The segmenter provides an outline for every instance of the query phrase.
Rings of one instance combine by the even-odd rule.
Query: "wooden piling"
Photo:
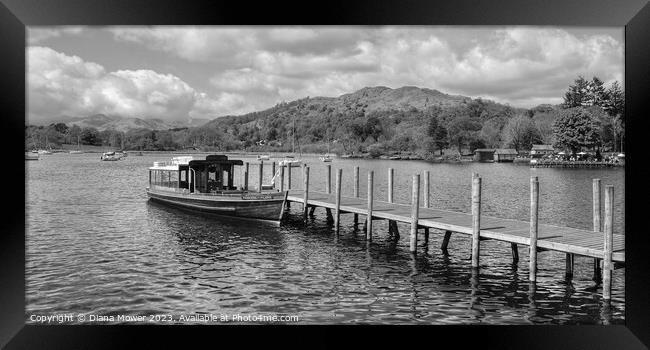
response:
[[[417,249],[417,240],[419,212],[419,206],[420,184],[420,174],[415,174],[417,175],[413,175],[412,191],[411,212],[411,219],[410,242],[410,252],[415,253]]]
[[[426,208],[430,208],[430,192],[429,175],[429,171],[424,171],[424,180],[423,178],[424,183],[423,196],[424,202],[423,206]]]
[[[387,200],[389,203],[393,203],[393,181],[394,169],[392,168],[388,168],[388,175]]]
[[[513,264],[517,265],[519,260],[518,247],[516,243],[511,243],[511,248],[512,254]]]
[[[327,194],[331,194],[331,165],[329,164],[327,165],[326,166],[326,187],[325,191]]]
[[[472,268],[478,268],[479,264],[480,246],[480,226],[481,204],[481,179],[476,173],[472,180],[472,257]]]
[[[601,232],[601,179],[593,179],[593,187],[592,191],[593,203],[593,232]],[[600,266],[600,259],[596,258],[593,259],[594,273],[593,280],[598,284],[601,280],[602,274]]]
[[[612,259],[613,249],[613,215],[614,187],[611,185],[607,185],[605,191],[605,211],[604,234],[603,271],[603,284],[602,288],[603,290],[603,299],[607,300],[611,299],[611,292],[612,280],[611,282],[613,267]]]
[[[306,223],[307,221],[308,207],[308,202],[309,180],[309,169],[310,168],[305,165],[303,168],[304,189],[303,200],[303,219]]]
[[[247,162],[245,163],[244,178],[244,190],[248,190],[249,176],[249,163]]]
[[[445,233],[442,244],[441,245],[441,249],[443,253],[444,254],[448,254],[448,246],[451,236],[452,232],[450,231],[445,231]]]
[[[354,168],[354,172],[353,193],[355,198],[359,198],[359,168],[360,167],[356,166]],[[358,224],[358,215],[356,212],[354,215],[354,225]]]
[[[280,192],[284,192],[284,179],[285,169],[284,165],[281,165],[280,168]]]
[[[374,172],[369,170],[368,175],[368,181],[367,208],[368,206],[366,224],[367,229],[366,232],[366,239],[371,242],[372,238],[372,221],[373,199],[373,182]]]
[[[259,171],[259,176],[258,180],[259,186],[259,192],[262,192],[263,178],[263,162],[264,161],[260,160]]]
[[[274,160],[272,163],[272,176],[275,176],[276,172],[276,163]]]
[[[338,236],[340,224],[340,214],[341,192],[342,170],[343,169],[339,169],[337,170],[336,181],[336,191],[335,214],[335,229]]]
[[[288,174],[287,175],[287,187],[290,191],[292,182],[291,180],[292,178],[292,173],[291,169],[292,165],[290,162],[287,165]]]
[[[530,232],[529,255],[529,280],[534,282],[536,281],[537,263],[537,249],[538,227],[538,215],[539,193],[539,183],[537,177],[531,177],[530,184],[531,191],[530,200]]]

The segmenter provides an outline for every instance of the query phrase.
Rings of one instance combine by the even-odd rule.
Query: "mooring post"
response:
[[[304,186],[303,205],[303,219],[306,223],[307,221],[308,207],[308,201],[309,179],[309,169],[310,168],[305,165],[304,164],[303,171]]]
[[[612,260],[613,246],[613,213],[614,187],[611,185],[607,185],[605,191],[605,211],[604,234],[603,270],[603,298],[607,300],[611,299],[612,274],[613,266]]]
[[[394,169],[392,168],[388,168],[387,189],[387,202],[389,203],[393,203],[393,181]],[[398,235],[400,234],[396,232],[396,222],[393,220],[388,220],[389,232],[392,235]]]
[[[479,268],[480,242],[480,226],[481,204],[481,179],[478,174],[474,173],[472,181],[472,268]]]
[[[336,181],[336,192],[335,215],[335,229],[338,236],[340,224],[340,214],[341,192],[342,172],[342,168],[337,170]]]
[[[368,177],[367,212],[367,216],[366,223],[367,221],[366,239],[371,242],[372,238],[372,224],[373,198],[373,183],[374,171],[368,171]]]
[[[513,264],[517,264],[519,260],[518,247],[516,243],[511,243],[511,248],[512,254]]]
[[[574,263],[574,254],[570,253],[566,253],[565,260],[565,278],[569,279],[573,277]]]
[[[280,192],[284,192],[284,173],[285,173],[284,169],[285,169],[284,165],[280,165]]]
[[[290,191],[291,187],[291,183],[292,173],[291,169],[292,165],[290,162],[287,165],[287,171],[288,169],[287,178],[287,187]]]
[[[262,192],[263,174],[263,162],[264,161],[260,160],[259,171],[259,180],[258,178],[259,184],[259,192]]]
[[[359,197],[359,167],[355,165],[354,170],[354,178],[353,187],[354,197],[357,198]],[[358,223],[358,215],[356,212],[354,215],[354,224],[357,225]]]
[[[412,191],[411,212],[411,218],[410,241],[410,252],[415,253],[417,249],[417,240],[419,212],[419,206],[420,184],[420,176],[420,174],[413,175]]]
[[[429,175],[429,171],[425,171],[424,174],[424,189],[423,193],[424,197],[424,207],[429,209],[430,205],[430,190]],[[429,239],[429,227],[425,227],[424,230],[425,241],[425,245],[428,245]]]
[[[326,166],[326,186],[325,191],[328,195],[331,194],[331,165],[329,164],[327,165]]]
[[[272,163],[272,180],[275,177],[276,173],[276,164],[274,160]],[[272,184],[273,188],[276,188],[275,181],[272,181]]]
[[[539,183],[537,177],[531,177],[530,184],[531,191],[530,200],[530,228],[529,261],[529,280],[535,282],[536,282],[537,263],[537,249],[538,227],[538,215],[539,193]]]
[[[447,255],[448,253],[448,246],[451,236],[452,232],[450,231],[445,231],[445,233],[442,244],[441,245],[441,249],[443,253],[443,254]]]
[[[248,190],[249,174],[249,163],[247,162],[245,163],[244,178],[244,190]]]
[[[593,179],[593,187],[592,191],[593,197],[593,232],[601,232],[601,179]],[[593,261],[594,267],[594,275],[593,280],[598,284],[601,280],[602,274],[600,266],[600,259],[594,257]]]

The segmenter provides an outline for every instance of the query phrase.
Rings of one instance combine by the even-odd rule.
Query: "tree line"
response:
[[[432,158],[452,150],[461,154],[473,152],[476,148],[513,148],[519,151],[527,151],[535,144],[550,144],[556,147],[576,152],[583,148],[621,151],[624,139],[624,94],[617,81],[606,87],[598,77],[587,80],[580,76],[568,87],[561,105],[542,105],[529,109],[516,108],[484,99],[467,99],[452,105],[434,104],[422,109],[406,106],[395,106],[378,110],[369,108],[367,104],[355,99],[303,99],[290,102],[282,102],[269,109],[238,116],[220,117],[200,127],[163,130],[140,129],[123,132],[112,130],[99,131],[91,127],[68,126],[63,123],[54,123],[47,126],[26,126],[26,149],[53,147],[68,144],[107,146],[129,150],[175,150],[191,148],[209,151],[224,151],[237,150],[254,151],[309,152],[368,153],[373,156],[402,152],[417,154],[425,158]]]

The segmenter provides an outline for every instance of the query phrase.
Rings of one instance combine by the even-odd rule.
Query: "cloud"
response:
[[[209,112],[206,106],[213,110],[227,111],[234,106],[233,102],[223,97],[212,102],[206,94],[197,91],[179,78],[170,74],[163,74],[150,70],[122,70],[107,72],[100,64],[84,61],[78,56],[69,56],[46,47],[36,47],[27,48],[28,66],[28,106],[29,118],[35,121],[54,120],[62,116],[85,116],[99,113],[129,117],[159,118],[167,120],[184,120],[191,116],[208,116]],[[224,103],[225,108],[219,106]]]
[[[436,89],[446,93],[486,98],[520,107],[531,107],[540,103],[558,103],[569,85],[579,74],[589,78],[596,75],[607,84],[623,78],[623,38],[600,30],[592,34],[554,27],[455,27],[397,26],[375,27],[227,26],[198,27],[142,26],[99,29],[110,33],[113,41],[104,45],[126,53],[134,45],[144,47],[142,57],[164,54],[180,58],[180,63],[169,63],[176,76],[145,69],[108,72],[100,65],[40,47],[30,48],[30,102],[30,115],[46,115],[53,112],[75,115],[104,111],[165,118],[204,117],[238,114],[268,108],[283,100],[288,101],[309,96],[338,96],[364,87],[381,85],[396,88],[407,85]],[[199,80],[193,81],[205,91],[197,91],[181,79],[185,72]],[[53,32],[42,31],[42,35],[72,35],[61,30]]]
[[[32,26],[28,26],[26,35],[27,37],[27,41],[29,45],[34,45],[52,38],[57,38],[66,35],[71,35],[73,36],[80,35],[84,32],[84,28],[80,26],[62,26],[52,27]]]

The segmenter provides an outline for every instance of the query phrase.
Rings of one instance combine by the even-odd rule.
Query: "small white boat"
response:
[[[257,158],[259,160],[270,160],[270,156],[268,155],[258,155]]]
[[[121,156],[116,154],[116,152],[107,152],[103,153],[100,159],[103,161],[116,161],[122,158],[121,157]]]
[[[332,162],[333,158],[328,154],[320,157],[318,158],[323,162]]]
[[[72,154],[83,154],[84,152],[80,150],[73,150],[68,153]]]
[[[41,149],[36,152],[40,155],[51,155],[52,153],[51,151],[43,149]]]

